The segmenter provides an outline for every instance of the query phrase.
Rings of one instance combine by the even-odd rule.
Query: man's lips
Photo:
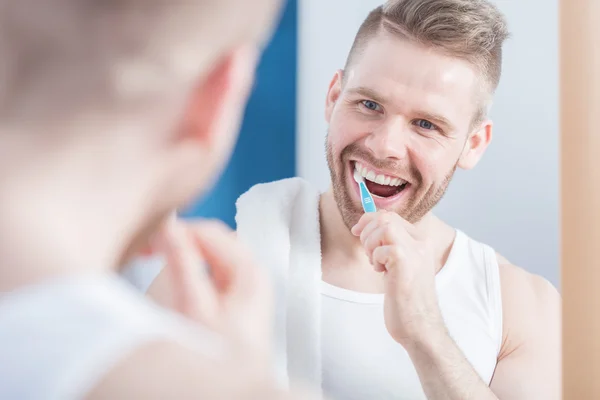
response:
[[[392,186],[400,186],[410,181],[403,178],[394,173],[375,168],[369,164],[361,161],[351,161],[351,163],[358,172],[362,176],[366,179],[378,184]]]
[[[381,185],[364,178],[365,184],[372,195],[375,204],[378,209],[392,209],[396,208],[399,201],[410,192],[412,185],[409,183],[405,183],[401,186],[393,186],[381,187]],[[360,189],[353,176],[354,172],[354,163],[349,163],[348,169],[349,171],[349,184],[353,189],[354,194],[351,196],[356,197],[355,201],[360,204]],[[383,192],[384,189],[387,192]]]

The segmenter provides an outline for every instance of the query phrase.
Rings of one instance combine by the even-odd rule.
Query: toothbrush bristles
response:
[[[363,177],[362,177],[357,169],[355,169],[353,175],[354,179],[357,183],[364,182],[364,181]]]

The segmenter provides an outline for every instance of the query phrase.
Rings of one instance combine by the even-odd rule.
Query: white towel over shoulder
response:
[[[260,265],[268,269],[273,280],[276,306],[275,327],[277,372],[283,383],[287,384],[290,376],[299,381],[321,387],[320,307],[321,253],[319,211],[319,203],[320,193],[306,181],[300,178],[291,178],[283,180],[254,186],[238,199],[236,220],[238,237],[249,245]]]

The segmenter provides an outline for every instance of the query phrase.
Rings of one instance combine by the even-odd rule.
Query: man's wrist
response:
[[[453,342],[446,328],[442,323],[430,325],[422,329],[405,342],[404,346],[411,357],[419,355],[430,356],[437,354],[449,345],[448,344]]]

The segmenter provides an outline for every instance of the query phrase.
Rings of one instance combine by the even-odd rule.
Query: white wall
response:
[[[438,215],[476,239],[491,245],[514,263],[545,277],[558,287],[559,283],[558,126],[558,0],[496,0],[495,2],[506,15],[512,35],[505,47],[503,74],[491,115],[495,122],[494,139],[484,158],[474,171],[457,173],[446,196],[435,210]],[[328,187],[329,179],[324,153],[324,140],[327,128],[323,114],[326,90],[335,70],[342,67],[358,27],[369,11],[380,4],[382,0],[299,0],[299,64],[297,158],[299,175],[309,180],[323,190]]]

